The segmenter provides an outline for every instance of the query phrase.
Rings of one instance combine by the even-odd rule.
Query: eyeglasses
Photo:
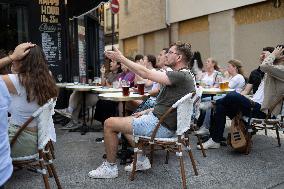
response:
[[[181,55],[177,53],[169,50],[167,54],[172,54]]]

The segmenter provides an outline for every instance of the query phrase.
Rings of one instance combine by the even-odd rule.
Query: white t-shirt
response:
[[[10,96],[7,88],[1,76],[0,77],[0,186],[1,186],[9,179],[12,174],[13,171],[12,160],[10,156],[10,147],[8,135],[8,108],[10,101]]]
[[[27,100],[27,96],[26,89],[21,84],[19,80],[19,78],[17,74],[9,74],[9,77],[14,85],[16,89],[18,94],[11,94],[11,103],[9,107],[9,112],[11,115],[10,120],[9,120],[11,124],[18,125],[20,126],[25,123],[25,122],[39,107],[39,106],[36,101],[28,102]],[[36,125],[36,121],[34,120],[27,126],[30,127],[35,127]]]
[[[238,92],[242,91],[245,85],[245,81],[244,77],[240,74],[238,74],[236,75],[229,80],[229,88],[234,89]]]
[[[262,80],[258,88],[258,89],[254,95],[253,94],[252,100],[255,102],[259,103],[261,105],[263,103],[264,97],[264,79],[262,79]]]
[[[216,70],[215,70],[209,77],[208,72],[204,72],[203,74],[200,82],[205,85],[213,86],[215,82],[215,79],[218,73]]]

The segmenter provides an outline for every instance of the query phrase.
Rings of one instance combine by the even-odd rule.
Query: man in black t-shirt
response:
[[[258,68],[252,71],[249,77],[248,83],[247,84],[245,88],[241,93],[242,95],[246,95],[250,94],[251,90],[253,90],[253,95],[256,92],[264,76],[264,72],[261,71],[259,67]],[[260,57],[260,62],[261,64],[265,57],[265,55],[268,52],[272,53],[274,49],[274,47],[264,47],[262,51]]]

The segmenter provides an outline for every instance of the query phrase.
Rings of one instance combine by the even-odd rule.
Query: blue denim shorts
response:
[[[145,114],[137,118],[133,118],[132,127],[133,125],[133,131],[134,135],[147,136],[149,136],[150,137],[159,120],[158,120],[157,116],[156,118],[152,112]],[[174,136],[175,134],[175,132],[170,130],[165,127],[161,125],[160,126],[156,135],[157,138],[169,138]]]

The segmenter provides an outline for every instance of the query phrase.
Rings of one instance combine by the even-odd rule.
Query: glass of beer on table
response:
[[[137,84],[138,92],[140,95],[144,95],[145,82],[143,81],[138,81]]]
[[[122,80],[121,83],[123,96],[129,96],[130,92],[129,93],[130,83],[129,81]]]

